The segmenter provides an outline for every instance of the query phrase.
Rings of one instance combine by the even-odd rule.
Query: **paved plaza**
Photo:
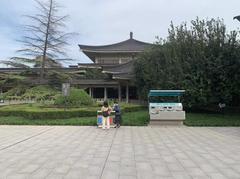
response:
[[[95,127],[49,126],[0,126],[0,178],[14,178],[18,179],[25,178],[55,178],[100,179],[113,179],[117,178],[122,179],[129,179],[180,178],[184,179],[193,178],[214,178],[218,179],[225,178],[240,178],[240,128],[231,128],[181,127],[122,127],[119,129],[102,130]]]

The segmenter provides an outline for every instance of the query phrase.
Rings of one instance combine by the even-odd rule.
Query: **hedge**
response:
[[[134,112],[141,111],[145,109],[147,109],[147,107],[146,106],[142,106],[136,105],[134,106],[129,106],[123,107],[122,112]]]
[[[82,110],[70,111],[66,110],[66,111],[61,110],[49,111],[33,111],[15,110],[8,110],[4,111],[0,111],[0,116],[17,116],[26,118],[31,119],[60,119],[78,117],[85,117],[96,116],[96,111],[86,110]]]
[[[70,91],[70,95],[66,97],[62,96],[64,95],[59,95],[57,96],[55,101],[54,104],[61,107],[65,105],[65,103],[70,107],[76,107],[85,106],[89,106],[93,104],[93,100],[92,99],[83,89],[71,88]]]
[[[17,109],[8,109],[10,108],[4,109],[4,107],[1,107],[0,110],[0,116],[12,116],[23,117],[29,119],[61,119],[77,117],[91,117],[96,116],[97,112],[96,113],[96,109],[81,109],[77,110],[67,109],[65,112],[64,110],[60,108],[58,109],[50,110],[47,107],[48,110],[39,108],[38,110],[34,109],[35,110]],[[122,109],[122,112],[135,112],[143,110],[141,109],[146,109],[145,107],[141,106],[127,106]]]

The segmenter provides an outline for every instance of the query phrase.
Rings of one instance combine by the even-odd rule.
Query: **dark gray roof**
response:
[[[116,53],[121,52],[141,52],[152,44],[144,42],[143,42],[136,40],[132,38],[129,39],[118,43],[108,45],[98,46],[80,45],[79,44],[80,49],[84,52],[99,52],[103,53],[112,52]]]
[[[133,68],[134,60],[129,61],[128,63],[120,64],[113,66],[106,66],[101,68],[103,68],[103,72],[113,74],[120,74],[131,73],[133,72]]]
[[[94,79],[81,79],[77,80],[72,80],[71,83],[73,84],[77,84],[85,86],[90,86],[92,85],[96,87],[98,86],[99,87],[103,87],[105,85],[110,85],[114,86],[118,85],[118,82],[114,80],[110,80],[98,79],[100,80]]]
[[[106,66],[109,67],[116,66],[116,64],[110,64],[96,63],[78,63],[78,67],[81,68],[94,68],[103,69],[101,68]]]
[[[23,72],[29,70],[30,70],[34,72],[40,72],[41,70],[41,68],[0,68],[0,73],[14,73]],[[62,71],[67,72],[77,71],[81,70],[77,67],[77,68],[59,67],[54,67],[50,68],[45,68],[46,71]]]
[[[134,78],[134,74],[114,74],[112,78],[116,80],[119,80],[117,79],[122,80],[132,80]]]
[[[136,40],[133,38],[133,34],[134,33],[130,32],[130,37],[129,39],[118,43],[107,45],[94,46],[88,45],[79,45],[80,48],[86,56],[87,55],[94,63],[95,61],[95,57],[99,55],[100,54],[110,54],[123,53],[128,54],[130,53],[131,55],[142,52],[143,51],[147,48],[151,46],[152,44]]]
[[[134,60],[132,60],[127,63],[122,64],[113,66],[114,67],[103,67],[103,71],[101,72],[106,73],[112,74],[112,78],[115,79],[129,80],[133,79],[134,75],[133,69],[134,67]]]

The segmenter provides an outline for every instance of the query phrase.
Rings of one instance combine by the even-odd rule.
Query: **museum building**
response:
[[[76,66],[81,69],[99,69],[103,74],[108,74],[108,78],[102,79],[89,79],[81,80],[77,83],[80,87],[86,89],[89,94],[92,98],[103,100],[110,99],[117,99],[120,101],[126,101],[127,103],[138,99],[137,94],[136,88],[134,85],[133,80],[134,74],[133,70],[134,60],[136,60],[137,56],[152,45],[152,44],[136,40],[133,38],[133,34],[134,33],[130,32],[130,39],[118,43],[107,45],[97,46],[83,45],[79,45],[80,49],[93,63],[80,63]]]

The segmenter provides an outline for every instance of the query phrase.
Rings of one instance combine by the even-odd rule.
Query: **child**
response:
[[[115,112],[115,123],[117,128],[121,127],[120,126],[121,120],[121,112],[120,107],[117,101],[115,101],[114,104],[113,109]]]
[[[109,106],[107,101],[104,101],[103,105],[101,109],[103,117],[102,122],[102,129],[105,129],[106,121],[107,123],[107,129],[110,129],[110,125],[109,116],[112,110],[113,109]]]

